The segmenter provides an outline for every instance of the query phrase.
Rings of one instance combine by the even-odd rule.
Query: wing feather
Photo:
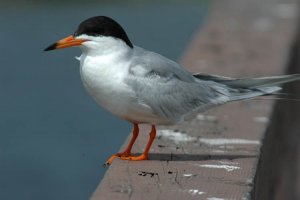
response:
[[[154,114],[168,119],[173,122],[177,122],[183,119],[184,116],[193,111],[203,111],[214,105],[224,103],[228,100],[226,97],[227,91],[218,84],[210,81],[200,81],[195,79],[191,74],[180,67],[177,63],[171,62],[167,59],[157,54],[147,54],[145,58],[137,60],[143,60],[143,63],[134,63],[130,69],[130,75],[126,78],[125,83],[135,91],[137,99],[152,108]]]

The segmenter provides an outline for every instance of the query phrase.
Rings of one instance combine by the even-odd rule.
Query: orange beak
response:
[[[49,46],[45,49],[44,50],[44,51],[48,51],[58,49],[65,48],[73,46],[78,46],[82,44],[84,42],[88,40],[84,39],[78,39],[74,38],[74,36],[70,35],[72,36],[65,37],[67,38],[62,39],[55,43]]]

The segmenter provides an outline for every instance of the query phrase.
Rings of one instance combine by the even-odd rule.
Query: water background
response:
[[[79,62],[73,58],[80,55],[80,49],[74,48],[49,52],[41,51],[47,46],[60,39],[73,33],[80,22],[89,17],[99,15],[106,15],[114,18],[123,26],[134,44],[160,53],[172,59],[177,60],[187,44],[193,32],[197,30],[207,12],[208,5],[207,1],[191,1],[173,2],[169,1],[162,3],[158,1],[119,3],[115,1],[102,3],[64,2],[55,1],[55,4],[38,4],[34,1],[22,2],[15,1],[11,3],[0,3],[0,36],[1,40],[0,49],[0,200],[79,200],[88,199],[103,176],[106,169],[102,168],[101,164],[113,153],[117,152],[126,137],[131,130],[130,124],[115,117],[98,106],[86,93],[81,82],[79,74]]]

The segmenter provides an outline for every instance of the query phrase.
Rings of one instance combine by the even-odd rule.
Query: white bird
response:
[[[164,57],[161,55],[141,48],[132,44],[123,28],[115,21],[109,17],[101,16],[96,16],[83,21],[73,35],[63,39],[46,48],[45,51],[75,46],[79,46],[83,52],[79,58],[81,79],[87,91],[97,103],[115,115],[134,124],[133,135],[128,146],[124,152],[115,154],[108,159],[107,164],[111,164],[114,159],[118,157],[123,160],[147,160],[149,151],[156,134],[156,125],[166,125],[178,123],[182,121],[189,115],[194,112],[201,112],[213,107],[232,101],[247,99],[259,96],[271,94],[281,89],[280,85],[284,83],[299,80],[300,74],[255,78],[231,78],[205,74],[192,74],[183,68],[177,63]],[[131,155],[131,149],[139,133],[138,125],[143,123],[151,124],[152,126],[148,143],[143,153],[138,156]]]

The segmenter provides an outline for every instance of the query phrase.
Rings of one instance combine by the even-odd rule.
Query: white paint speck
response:
[[[176,144],[184,143],[185,142],[189,142],[198,141],[205,144],[210,145],[217,145],[221,147],[223,146],[221,145],[247,144],[259,145],[260,143],[260,141],[256,140],[252,140],[233,138],[229,139],[225,138],[202,138],[198,139],[197,137],[190,136],[184,133],[177,131],[165,129],[163,130],[158,130],[157,133],[157,137],[161,137],[165,139],[170,140]],[[224,148],[228,148],[231,146],[227,146]]]
[[[206,192],[201,191],[197,189],[189,189],[188,192],[189,193],[194,196],[195,195],[201,195],[205,193]]]
[[[269,121],[270,120],[266,117],[255,117],[252,119],[256,122],[263,123],[268,123]]]
[[[221,165],[205,164],[200,165],[202,164],[196,164],[197,166],[205,168],[218,169],[224,169],[229,172],[240,169],[240,167],[231,165]]]
[[[252,184],[253,183],[253,179],[248,178],[247,180],[246,178],[246,183],[248,184]]]
[[[200,138],[199,141],[206,144],[211,145],[223,145],[232,144],[230,145],[237,144],[252,144],[259,145],[260,143],[260,141],[255,140],[239,139],[235,138],[231,139],[221,138]]]
[[[198,120],[205,121],[216,121],[217,120],[216,116],[207,115],[199,114],[198,113],[197,118]]]
[[[158,130],[157,132],[157,136],[160,137],[173,141],[176,145],[177,144],[184,142],[188,142],[195,141],[198,139],[195,137],[193,137],[188,135],[184,133],[178,132],[176,132],[172,130]]]
[[[191,177],[195,175],[192,174],[183,174],[184,177]]]
[[[217,161],[221,164],[230,165],[238,165],[240,164],[236,162],[226,161]]]
[[[234,149],[236,147],[229,145],[221,145],[219,146],[218,147],[218,148],[227,149]]]
[[[225,153],[225,151],[221,150],[213,150],[210,152],[219,153]]]

